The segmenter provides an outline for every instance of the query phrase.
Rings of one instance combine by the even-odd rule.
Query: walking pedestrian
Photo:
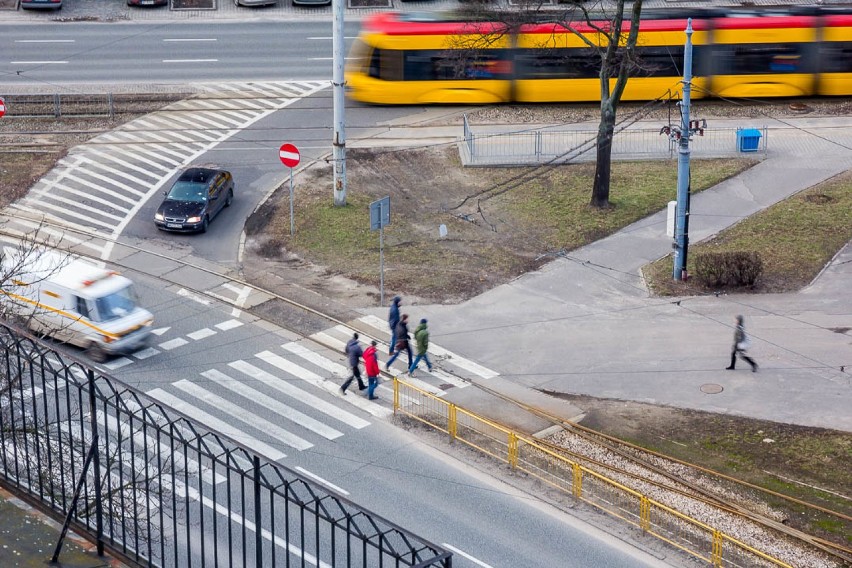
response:
[[[730,364],[725,370],[734,370],[737,356],[744,360],[752,366],[752,372],[757,372],[758,366],[754,359],[748,356],[746,352],[750,345],[750,340],[747,335],[744,328],[744,319],[742,315],[736,316],[736,324]]]
[[[428,357],[427,353],[429,341],[429,331],[427,325],[427,319],[423,318],[420,322],[414,333],[414,338],[416,342],[417,350],[417,355],[413,362],[409,368],[409,375],[414,377],[414,373],[421,359],[425,360],[429,371],[431,372],[433,368],[432,364]]]
[[[400,312],[401,296],[395,296],[392,301],[389,312],[388,323],[391,333],[391,340],[389,346],[389,355],[391,356],[394,354],[396,342],[396,328],[400,320]]]
[[[374,400],[380,398],[374,394],[378,384],[378,379],[380,372],[377,350],[377,340],[372,340],[370,345],[364,352],[363,356],[365,367],[365,371],[368,378],[368,384],[367,395],[370,400]]]
[[[348,362],[352,372],[351,376],[346,380],[340,388],[343,395],[346,395],[346,389],[349,387],[353,380],[357,379],[359,390],[363,390],[367,388],[362,379],[359,367],[359,361],[363,354],[359,341],[359,335],[356,331],[353,336],[347,343],[344,351],[348,358]]]
[[[403,314],[395,330],[396,340],[393,354],[387,362],[385,367],[387,371],[399,355],[401,351],[405,350],[408,358],[408,365],[410,369],[412,361],[412,351],[409,342],[410,337],[407,324],[408,316],[407,314]]]

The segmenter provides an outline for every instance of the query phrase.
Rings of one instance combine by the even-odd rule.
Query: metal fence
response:
[[[91,536],[98,544],[142,565],[161,567],[220,566],[291,567],[452,567],[452,554],[335,493],[152,400],[141,393],[65,355],[7,325],[0,323],[0,474],[10,488],[35,499],[54,512],[73,518],[75,529]]]
[[[524,166],[551,163],[555,164],[587,162],[596,160],[596,131],[560,129],[551,127],[532,130],[501,132],[497,131],[474,133],[465,115],[463,129],[463,138],[459,145],[462,163],[467,166]],[[758,137],[750,138],[743,152],[742,129],[734,128],[705,129],[703,135],[692,135],[690,146],[693,158],[724,158],[766,152],[768,131],[765,126]],[[677,156],[677,144],[659,130],[628,128],[614,133],[611,157],[615,160],[667,159]]]
[[[746,568],[791,568],[790,565],[736,539],[709,525],[677,511],[615,481],[583,466],[540,444],[534,439],[514,432],[405,382],[394,378],[394,411],[447,434],[453,440],[485,453],[544,483],[591,505],[715,567]]]
[[[137,93],[76,93],[32,94],[0,94],[6,105],[6,118],[58,118],[113,117],[119,114],[152,112],[172,102],[191,96],[190,92],[173,90],[165,90],[161,92]]]

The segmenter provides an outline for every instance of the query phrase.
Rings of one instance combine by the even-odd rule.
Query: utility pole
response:
[[[684,57],[683,98],[681,105],[681,124],[679,130],[673,131],[678,143],[677,200],[676,212],[673,275],[674,280],[686,280],[687,276],[686,268],[687,262],[688,240],[690,157],[689,141],[690,137],[690,106],[692,71],[692,21],[690,17],[687,21]]]
[[[334,206],[346,206],[346,167],[345,128],[344,81],[344,16],[345,0],[333,0],[333,119],[334,123],[333,160]]]

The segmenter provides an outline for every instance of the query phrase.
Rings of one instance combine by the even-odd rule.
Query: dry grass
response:
[[[695,256],[702,252],[757,251],[763,262],[764,274],[753,289],[736,291],[777,292],[797,290],[808,284],[852,237],[852,172],[847,172],[830,180],[795,195],[738,223],[709,240],[691,245],[687,265],[688,272],[693,273]],[[692,278],[686,283],[672,281],[672,256],[668,256],[643,268],[647,282],[654,292],[661,295],[693,295],[711,292]]]

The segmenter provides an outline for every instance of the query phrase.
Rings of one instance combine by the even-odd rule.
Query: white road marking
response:
[[[132,364],[134,361],[128,358],[124,357],[119,358],[114,360],[109,363],[102,365],[108,369],[113,370]]]
[[[457,548],[450,545],[446,543],[441,543],[443,547],[465,558],[483,568],[493,568],[491,565],[487,564],[464,552]]]
[[[216,334],[217,332],[211,329],[207,328],[203,328],[197,331],[187,334],[187,337],[196,341]]]
[[[213,42],[217,41],[217,38],[165,38],[161,41],[166,42]]]
[[[15,65],[36,65],[57,64],[67,64],[69,61],[10,61],[10,64]]]
[[[218,62],[218,59],[165,59],[161,61],[164,63],[195,63],[214,62]]]
[[[164,327],[162,328],[158,328],[151,331],[152,334],[159,336],[163,335],[166,332],[171,328],[169,327]]]
[[[138,351],[132,354],[135,359],[141,360],[146,359],[160,353],[160,351],[152,347],[148,347],[148,348]]]
[[[196,408],[194,404],[188,403],[160,388],[145,393],[149,396],[169,406],[198,421],[207,427],[215,429],[237,441],[271,461],[277,461],[287,456],[283,452],[264,443],[234,427],[228,423]]]
[[[369,422],[322,399],[294,386],[286,379],[278,377],[244,361],[239,360],[228,364],[233,368],[279,391],[288,396],[312,407],[321,412],[354,428],[359,429],[368,426]],[[269,352],[264,352],[257,355],[259,359],[279,368],[290,374],[317,386],[322,387],[323,379],[317,375],[299,366]]]
[[[292,342],[287,344],[282,345],[282,348],[308,361],[313,364],[330,372],[340,378],[345,378],[349,376],[350,372],[348,368],[333,361],[311,350],[302,344],[296,342]]]
[[[209,370],[201,373],[201,375],[234,392],[241,395],[247,399],[264,407],[289,420],[330,440],[340,437],[343,433],[317,420],[258,391],[243,383],[232,378],[227,375],[216,370]]]
[[[326,486],[344,495],[349,495],[350,493],[332,483],[313,473],[305,469],[298,465],[295,469],[300,472],[304,475],[316,481],[321,484]]]
[[[189,342],[182,338],[176,338],[169,341],[159,344],[158,347],[164,350],[169,350],[177,348],[183,346]]]
[[[15,40],[15,43],[73,43],[77,40],[69,39],[34,39],[30,40]]]
[[[249,412],[235,403],[229,401],[224,398],[209,391],[197,384],[184,379],[172,384],[177,388],[217,409],[228,413],[234,418],[260,431],[268,434],[283,443],[298,450],[302,451],[313,447],[312,443],[276,425],[269,421]]]
[[[182,288],[177,291],[179,296],[182,296],[201,304],[207,306],[211,305],[211,301],[204,298],[200,296],[194,294]]]
[[[215,327],[223,331],[227,331],[243,325],[243,322],[233,319],[215,325]]]

